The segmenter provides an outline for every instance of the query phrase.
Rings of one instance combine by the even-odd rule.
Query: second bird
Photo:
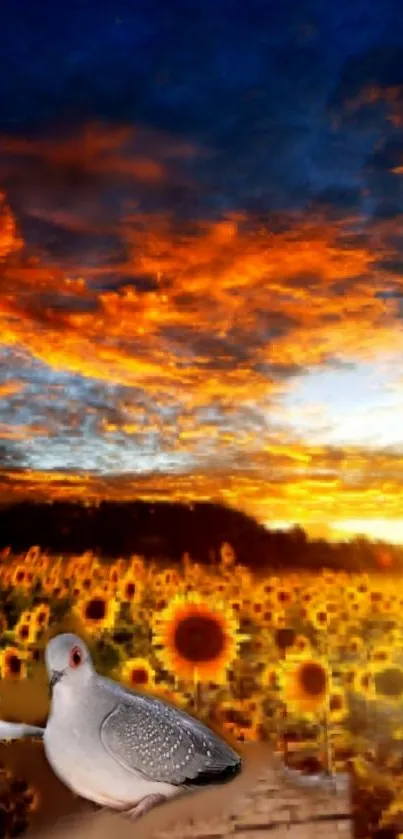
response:
[[[156,698],[132,691],[96,672],[87,645],[78,637],[70,633],[57,636],[48,643],[45,656],[52,698],[50,711],[44,735],[44,745],[47,758],[57,776],[75,793],[102,806],[125,812],[133,820],[159,803],[201,785],[222,783],[238,775],[241,768],[241,758],[219,737],[206,726],[188,714]]]

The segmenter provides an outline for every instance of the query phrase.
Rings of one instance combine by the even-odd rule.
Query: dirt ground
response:
[[[15,776],[24,778],[38,789],[40,798],[38,809],[31,817],[31,823],[26,836],[44,839],[126,839],[135,835],[137,839],[222,839],[230,835],[237,839],[261,839],[269,832],[271,839],[341,839],[353,837],[349,781],[346,776],[339,776],[336,789],[300,788],[283,776],[272,753],[265,747],[250,744],[244,747],[245,769],[238,778],[222,787],[189,795],[157,808],[134,825],[114,814],[99,813],[92,805],[73,796],[55,777],[48,766],[40,740],[0,745],[0,760]]]

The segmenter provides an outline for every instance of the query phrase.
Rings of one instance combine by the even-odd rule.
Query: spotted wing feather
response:
[[[154,698],[132,694],[129,701],[122,699],[103,721],[100,734],[103,745],[115,760],[130,771],[138,772],[155,781],[179,785],[197,783],[200,777],[212,780],[230,769],[235,775],[240,766],[240,758],[226,744],[204,725],[183,712]]]

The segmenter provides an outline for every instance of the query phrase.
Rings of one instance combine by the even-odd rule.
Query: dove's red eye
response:
[[[79,667],[82,662],[83,657],[81,649],[79,647],[75,646],[76,647],[73,647],[70,653],[70,662],[69,660],[70,667],[75,668]]]

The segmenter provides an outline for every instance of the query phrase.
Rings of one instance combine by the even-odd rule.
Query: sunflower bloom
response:
[[[377,665],[384,664],[391,661],[393,656],[393,650],[388,646],[378,645],[370,651],[369,657],[370,661]]]
[[[292,645],[288,648],[286,653],[287,657],[291,658],[302,657],[300,656],[306,657],[311,654],[312,646],[310,640],[304,635],[300,634],[296,635],[295,639]]]
[[[172,687],[164,682],[159,681],[152,686],[147,692],[151,695],[161,699],[179,708],[186,709],[189,704],[189,700],[183,693],[173,689]]]
[[[14,588],[26,588],[29,584],[27,580],[27,567],[20,565],[15,568],[12,578],[12,584]]]
[[[374,684],[377,697],[386,700],[392,701],[401,700],[403,696],[403,668],[391,665],[390,665],[381,669],[377,669],[374,675]]]
[[[195,593],[189,596],[177,595],[156,619],[153,626],[154,644],[160,648],[158,655],[164,666],[180,680],[195,682],[200,681],[212,681],[216,683],[225,683],[227,679],[227,671],[237,654],[239,643],[244,639],[239,634],[238,622],[232,609],[222,604],[210,603]]]
[[[274,628],[280,628],[285,627],[287,619],[284,611],[274,607],[271,603],[263,603],[263,608],[261,613],[259,622],[264,626]]]
[[[327,629],[330,621],[330,616],[327,610],[326,603],[317,607],[311,611],[310,616],[310,622],[317,630],[324,631]]]
[[[82,623],[87,631],[92,632],[102,629],[109,629],[113,627],[118,606],[117,601],[113,598],[108,598],[102,590],[98,590],[86,595],[77,603],[76,610]]]
[[[360,667],[355,670],[354,675],[354,679],[352,685],[353,692],[363,696],[368,699],[375,698],[376,693],[373,669],[366,667]]]
[[[155,671],[146,658],[139,658],[128,659],[123,665],[122,674],[123,681],[132,687],[137,688],[137,687],[141,688],[154,689],[155,685]]]
[[[135,554],[130,557],[130,569],[134,576],[138,579],[145,579],[146,575],[146,566],[144,558],[140,556]]]
[[[16,640],[20,643],[29,645],[36,642],[38,632],[38,628],[32,619],[32,614],[29,612],[23,612],[16,625],[14,632]]]
[[[119,595],[122,602],[129,603],[137,603],[141,598],[143,587],[142,582],[134,575],[132,571],[128,571],[119,583]]]
[[[259,682],[260,686],[265,692],[276,693],[278,689],[279,683],[279,668],[272,664],[268,664],[263,670],[259,677]]]
[[[347,648],[347,652],[351,654],[355,655],[362,651],[364,647],[364,641],[362,637],[355,635],[348,639]]]
[[[0,655],[0,668],[1,678],[4,679],[20,680],[26,678],[26,666],[25,661],[18,649],[10,646],[1,650]]]
[[[333,687],[330,692],[329,699],[329,718],[331,722],[338,723],[344,720],[348,712],[348,708],[345,693],[343,689],[338,687]]]
[[[312,714],[324,709],[327,703],[330,685],[330,674],[327,661],[319,659],[309,658],[295,662],[287,660],[279,672],[281,677],[280,682],[282,691],[282,698],[289,710],[305,714]]]
[[[37,627],[41,629],[47,627],[49,623],[50,615],[50,608],[48,604],[44,603],[40,603],[33,611],[33,620]]]
[[[216,711],[216,720],[220,728],[230,735],[236,740],[241,741],[256,741],[258,737],[261,710],[258,702],[252,699],[252,707],[246,707],[245,702],[235,699],[220,703]]]

